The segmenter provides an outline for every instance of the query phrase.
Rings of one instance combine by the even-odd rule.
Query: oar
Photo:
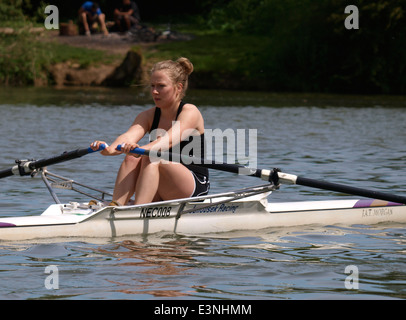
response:
[[[0,171],[0,178],[3,178],[14,175],[20,175],[22,176],[31,174],[34,170],[45,167],[51,165],[63,162],[82,157],[82,156],[105,149],[106,146],[103,144],[96,151],[90,148],[79,149],[67,152],[65,152],[60,155],[49,158],[37,160],[16,160],[16,165],[6,170]]]
[[[262,178],[277,185],[280,183],[300,185],[315,188],[353,195],[399,203],[406,204],[406,197],[386,193],[377,191],[364,189],[340,184],[333,183],[301,177],[291,174],[280,172],[279,168],[271,170],[251,168],[235,164],[221,163],[208,159],[198,158],[177,154],[173,154],[169,152],[153,152],[140,148],[136,148],[130,151],[136,154],[158,158],[166,160],[195,165],[200,167],[204,167],[234,173]],[[117,150],[121,151],[121,145],[117,146]]]

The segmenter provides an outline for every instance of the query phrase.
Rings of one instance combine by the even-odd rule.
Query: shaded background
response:
[[[192,24],[200,30],[212,30],[226,34],[258,37],[258,50],[250,50],[236,60],[236,68],[243,70],[247,79],[246,84],[258,83],[257,88],[262,90],[289,91],[390,94],[406,94],[406,43],[404,39],[406,32],[406,0],[376,1],[360,0],[356,1],[334,0],[319,1],[309,0],[226,0],[219,1],[207,0],[152,1],[139,0],[138,3],[143,23],[155,23]],[[83,1],[4,0],[0,5],[0,18],[10,18],[14,9],[17,16],[19,5],[26,16],[43,21],[43,9],[47,3],[57,5],[59,9],[61,21],[72,19],[76,19],[78,9]],[[348,15],[343,12],[349,4],[356,5],[359,10],[359,30],[347,30],[344,26],[344,21]],[[99,2],[108,19],[112,19],[112,13],[115,1],[101,0]],[[255,85],[250,85],[250,89],[255,89]],[[212,51],[207,47],[207,52]]]

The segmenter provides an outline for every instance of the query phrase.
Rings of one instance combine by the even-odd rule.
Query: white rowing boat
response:
[[[198,234],[228,232],[240,230],[256,230],[265,228],[307,225],[363,224],[368,225],[386,222],[406,223],[406,205],[403,197],[369,191],[373,194],[379,194],[383,200],[365,199],[358,199],[323,201],[281,202],[283,203],[268,202],[268,196],[280,185],[273,182],[276,173],[264,169],[261,175],[273,176],[267,184],[230,192],[199,197],[158,202],[142,205],[118,206],[109,206],[104,199],[107,193],[48,172],[42,165],[69,160],[91,152],[84,149],[66,153],[58,157],[36,161],[24,161],[10,169],[0,172],[0,178],[14,174],[40,173],[44,181],[56,203],[49,206],[40,216],[0,217],[0,240],[8,241],[50,238],[90,237],[116,237],[163,232],[185,234]],[[53,188],[71,189],[89,195],[78,187],[100,192],[100,196],[94,198],[99,200],[93,204],[72,202],[61,204]],[[279,179],[294,179],[298,181],[298,177],[280,173]],[[392,198],[403,202],[392,202]],[[368,191],[362,189],[363,193]]]
[[[274,227],[285,227],[305,225],[364,224],[368,225],[385,222],[406,222],[406,206],[396,203],[378,200],[347,200],[284,202],[278,203],[268,202],[268,197],[275,188],[272,183],[236,191],[194,198],[158,202],[150,204],[114,207],[106,205],[106,201],[100,200],[95,204],[71,202],[66,204],[58,203],[51,205],[39,216],[32,216],[0,218],[0,240],[14,241],[45,238],[96,237],[116,237],[163,232],[185,234],[198,234],[228,232],[240,230],[255,230]],[[50,176],[64,179],[62,182],[48,182],[50,187],[54,187],[75,190],[74,181],[43,171],[42,175],[48,180]]]

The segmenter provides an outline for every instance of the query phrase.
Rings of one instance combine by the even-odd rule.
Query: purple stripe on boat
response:
[[[354,206],[352,207],[356,208],[369,207],[371,205],[374,200],[358,200]]]
[[[369,200],[358,200],[354,206],[352,207],[356,208],[375,207],[390,206],[394,206],[403,205],[403,204],[392,202],[385,201],[381,200],[373,200],[367,199]]]
[[[16,225],[9,223],[0,222],[0,228],[3,227],[15,227]]]

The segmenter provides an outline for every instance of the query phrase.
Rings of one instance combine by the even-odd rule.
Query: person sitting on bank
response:
[[[114,11],[114,18],[120,32],[129,31],[132,26],[140,24],[140,17],[138,8],[135,2],[128,0],[122,0],[116,7]]]
[[[102,31],[104,35],[108,35],[108,31],[105,22],[105,14],[103,14],[99,6],[96,2],[91,1],[87,1],[79,8],[79,19],[80,27],[83,27],[85,35],[90,36],[91,34],[93,24],[98,22]]]

